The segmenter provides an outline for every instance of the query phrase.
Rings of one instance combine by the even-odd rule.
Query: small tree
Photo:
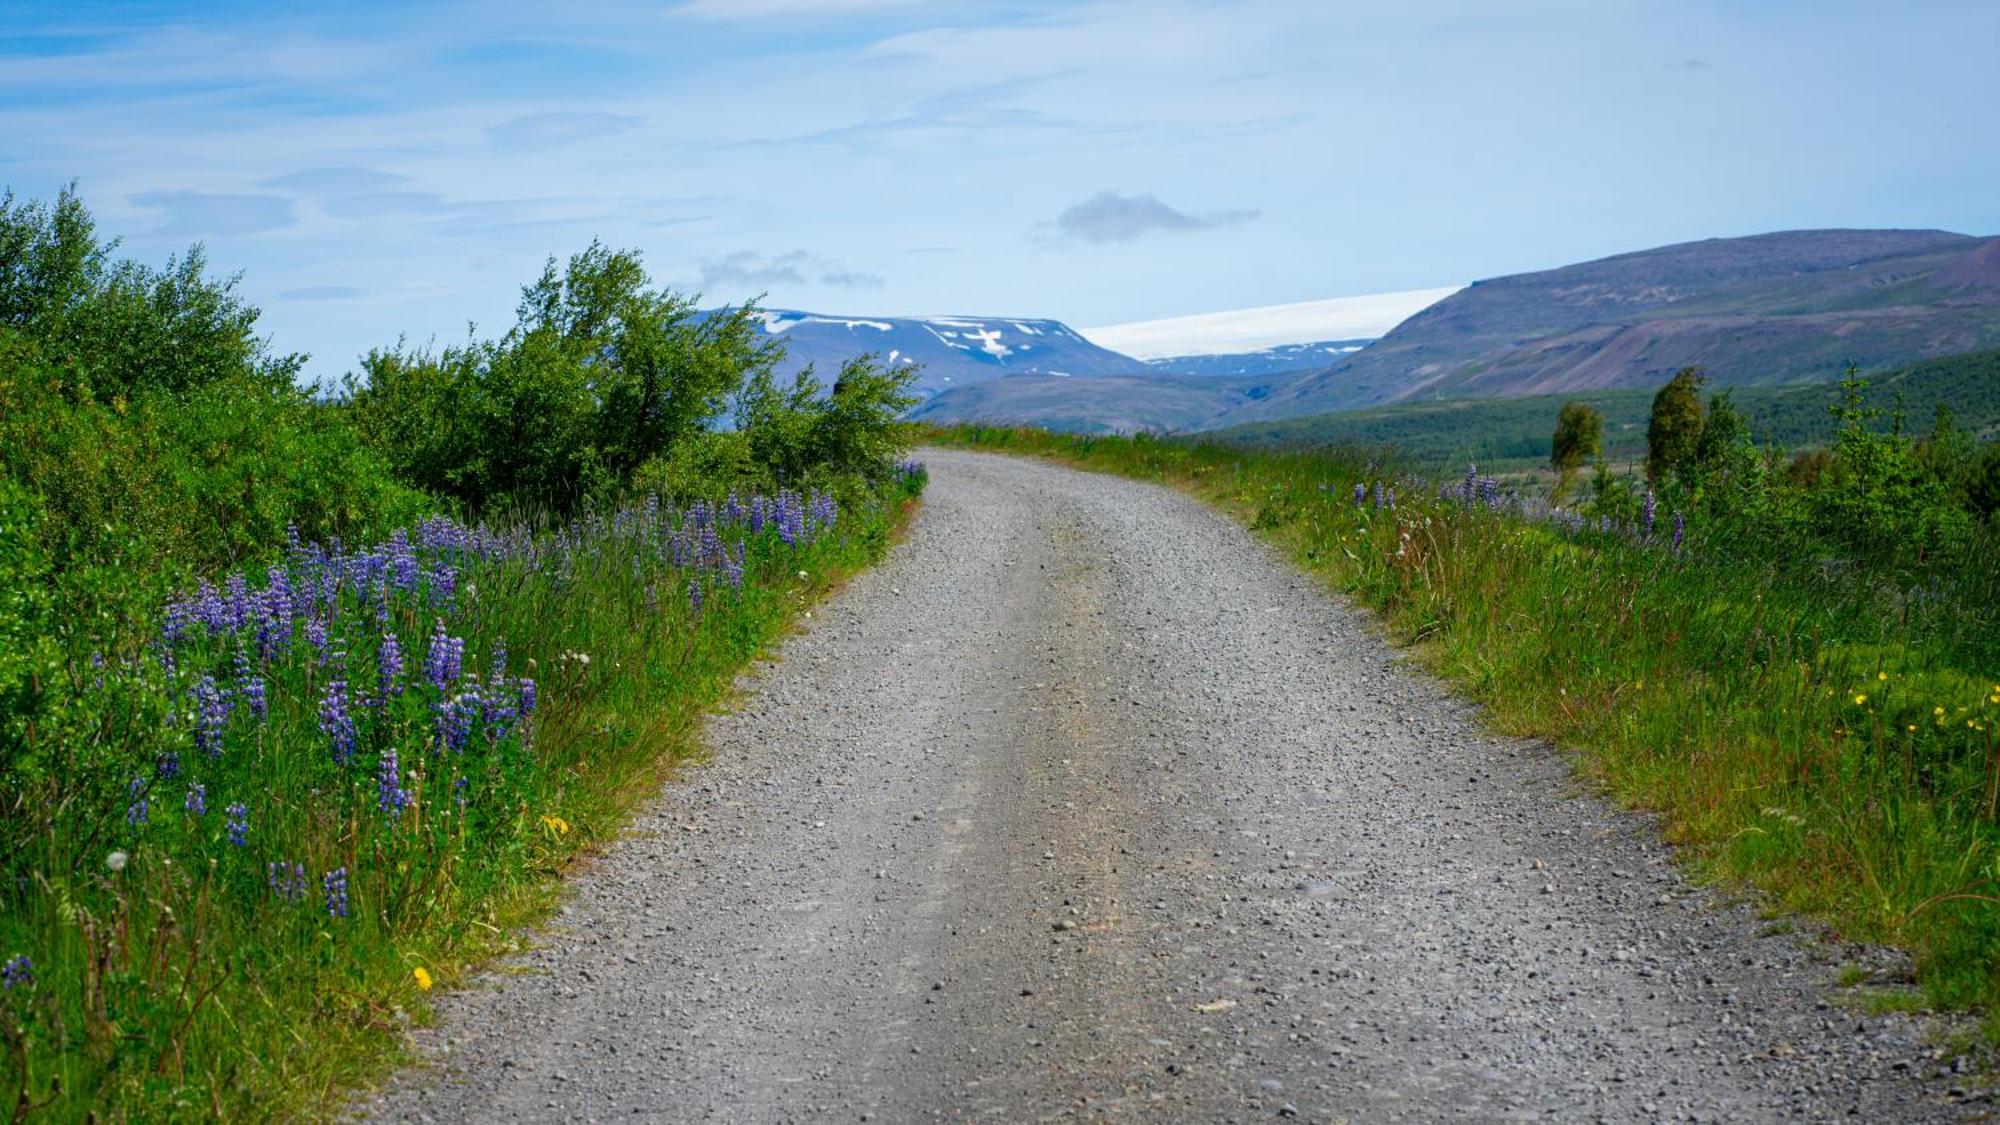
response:
[[[1652,404],[1647,434],[1648,449],[1647,472],[1649,482],[1657,490],[1670,479],[1679,481],[1684,487],[1692,488],[1698,473],[1705,416],[1699,391],[1706,380],[1699,368],[1689,367],[1681,370],[1656,395]]]
[[[1577,471],[1587,462],[1599,456],[1602,451],[1603,420],[1601,415],[1586,403],[1574,400],[1562,406],[1552,440],[1550,465],[1559,473],[1554,497],[1559,503],[1570,489]]]

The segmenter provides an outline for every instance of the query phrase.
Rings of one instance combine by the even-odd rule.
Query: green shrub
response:
[[[399,347],[370,353],[348,386],[348,407],[372,445],[391,461],[399,478],[479,510],[501,503],[569,512],[588,498],[619,493],[641,466],[713,428],[748,375],[770,369],[780,350],[760,337],[756,312],[751,306],[703,315],[686,296],[651,287],[636,252],[612,251],[594,243],[560,269],[552,258],[539,278],[523,289],[515,326],[499,341],[474,341],[437,351]]]

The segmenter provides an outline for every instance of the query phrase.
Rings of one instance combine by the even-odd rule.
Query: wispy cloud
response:
[[[277,230],[291,225],[295,217],[291,199],[277,195],[217,193],[187,190],[145,192],[132,195],[128,200],[136,207],[161,213],[164,221],[150,233],[160,237],[189,238],[251,234]]]
[[[354,299],[364,295],[364,291],[357,287],[341,285],[324,285],[295,288],[281,291],[278,295],[281,300],[290,301],[325,301]]]
[[[689,0],[674,10],[680,14],[710,20],[750,20],[784,17],[855,14],[873,11],[915,7],[924,4],[927,0]]]
[[[489,128],[488,135],[496,144],[509,148],[542,149],[622,134],[638,127],[642,119],[633,115],[597,112],[544,112],[521,116]]]
[[[1064,209],[1051,224],[1042,224],[1037,229],[1044,238],[1052,234],[1058,239],[1096,243],[1127,242],[1158,232],[1188,232],[1208,230],[1241,224],[1257,217],[1257,210],[1232,210],[1194,214],[1175,209],[1152,194],[1126,195],[1107,190]]]
[[[720,257],[702,261],[700,267],[702,288],[738,291],[769,288],[786,285],[801,286],[813,283],[836,288],[880,289],[885,283],[881,276],[848,269],[800,249],[770,256],[749,250],[739,250]]]

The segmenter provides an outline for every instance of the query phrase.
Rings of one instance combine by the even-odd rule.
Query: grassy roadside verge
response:
[[[84,757],[56,764],[67,786],[101,773],[124,817],[44,832],[15,866],[35,874],[1,890],[0,1111],[51,1120],[266,1118],[337,1112],[341,1090],[379,1075],[395,1062],[405,1024],[427,1018],[427,994],[498,951],[554,901],[561,872],[581,852],[613,836],[670,767],[693,750],[700,720],[757,652],[783,634],[810,603],[883,554],[922,488],[921,474],[904,471],[879,486],[829,495],[732,498],[676,512],[641,503],[543,532],[489,532],[438,519],[371,549],[300,544],[277,566],[166,607],[164,632],[79,658],[66,672],[83,682],[76,705],[102,727],[100,745],[151,741],[158,757],[141,776],[114,775]]]
[[[1988,603],[1955,605],[1945,583],[1895,595],[1839,572],[1757,567],[1692,535],[1686,545],[1564,529],[1422,491],[1382,505],[1375,487],[1388,472],[1362,451],[1277,452],[1132,438],[1077,437],[973,425],[934,431],[931,444],[1049,457],[1079,467],[1168,483],[1217,505],[1268,538],[1300,565],[1379,613],[1389,635],[1410,645],[1426,665],[1483,706],[1499,730],[1554,739],[1618,801],[1657,810],[1699,876],[1758,886],[1776,907],[1824,919],[1846,936],[1909,948],[1918,971],[1910,1003],[1990,1013],[2000,995],[2000,830],[1994,815],[2000,772],[2000,668],[1974,667],[1983,642],[1966,640],[1965,622],[1992,613]]]

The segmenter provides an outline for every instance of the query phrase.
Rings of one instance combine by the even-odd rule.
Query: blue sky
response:
[[[725,301],[768,293],[768,304],[839,313],[962,313],[1051,316],[1086,325],[1454,283],[1686,239],[1811,226],[1912,226],[2000,233],[2000,3],[1970,2],[1463,0],[1035,3],[943,0],[697,0],[663,3],[346,3],[330,16],[235,0],[184,3],[0,3],[0,185],[46,197],[71,178],[126,251],[155,262],[199,239],[220,269],[239,271],[278,348],[313,352],[312,374],[338,376],[370,345],[501,330],[541,260],[599,239],[641,250],[656,278]]]

